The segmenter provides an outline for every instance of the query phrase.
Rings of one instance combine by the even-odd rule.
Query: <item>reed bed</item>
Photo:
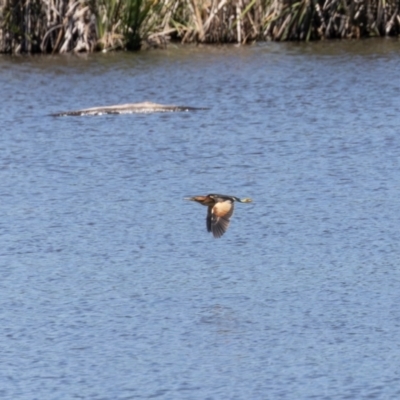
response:
[[[31,53],[42,52],[58,52],[63,53],[71,51],[93,51],[97,42],[97,38],[95,26],[96,17],[90,4],[80,1],[58,0],[0,0],[0,52],[18,53],[23,52]]]
[[[399,4],[397,0],[325,0],[321,1],[309,0],[287,1],[272,1],[268,8],[265,19],[265,29],[262,36],[275,40],[310,40],[344,38],[355,38],[377,36],[389,36],[400,35],[400,23]]]
[[[187,43],[236,43],[243,44],[257,40],[314,40],[340,38],[355,38],[375,36],[392,36],[400,34],[400,4],[398,0],[0,0],[0,52],[17,53],[23,52],[30,53],[40,52],[49,53],[106,51],[118,49],[139,50],[143,45],[163,47],[171,40]]]

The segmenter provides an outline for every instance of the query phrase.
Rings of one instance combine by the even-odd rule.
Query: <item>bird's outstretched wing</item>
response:
[[[209,206],[207,210],[207,214],[206,221],[207,231],[210,232],[211,232],[211,227],[212,223],[211,225],[212,210],[213,206]]]
[[[234,209],[234,202],[229,199],[227,200],[218,202],[212,207],[208,207],[207,222],[207,230],[212,232],[215,238],[219,238],[225,233],[229,226],[230,222],[230,217],[232,216]]]

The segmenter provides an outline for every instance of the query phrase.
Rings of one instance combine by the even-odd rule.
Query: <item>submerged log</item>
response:
[[[51,114],[53,116],[79,116],[92,115],[115,114],[146,113],[165,112],[182,112],[202,110],[206,110],[207,108],[192,107],[184,106],[170,105],[166,105],[149,102],[144,102],[140,103],[134,103],[119,105],[96,107],[79,110],[62,112]]]

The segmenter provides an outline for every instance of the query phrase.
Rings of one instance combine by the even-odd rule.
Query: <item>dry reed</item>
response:
[[[169,40],[177,40],[183,43],[193,42],[202,43],[237,43],[242,44],[257,40],[311,40],[341,38],[353,38],[396,35],[400,35],[400,12],[398,0],[192,0],[0,0],[0,52],[16,53],[21,52],[70,52],[118,49],[137,50],[145,43],[151,46],[165,46]]]

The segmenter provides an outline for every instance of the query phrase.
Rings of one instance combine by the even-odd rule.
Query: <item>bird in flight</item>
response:
[[[197,196],[186,198],[184,199],[191,201],[195,201],[203,205],[208,207],[206,221],[207,231],[212,233],[215,238],[220,238],[225,233],[229,226],[231,217],[234,210],[234,202],[236,201],[242,203],[248,203],[252,202],[252,199],[248,198],[241,199],[237,197],[218,194],[209,194],[205,196]]]

